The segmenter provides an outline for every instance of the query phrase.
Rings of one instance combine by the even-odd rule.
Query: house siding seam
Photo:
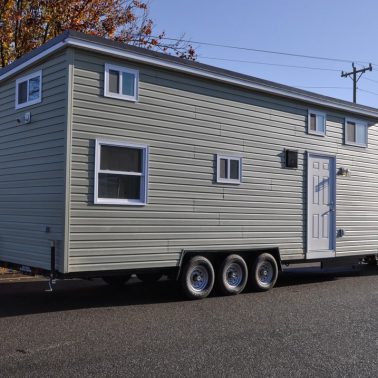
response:
[[[186,75],[79,50],[75,51],[73,86],[73,103],[70,226],[68,272],[178,266],[182,249],[259,248],[275,245],[280,247],[281,257],[285,260],[305,258],[306,245],[306,151],[336,155],[338,166],[346,166],[352,171],[351,177],[337,177],[337,228],[345,228],[346,236],[337,240],[337,255],[376,253],[378,244],[378,179],[374,169],[378,153],[378,136],[376,126],[369,127],[369,149],[343,145],[345,114],[320,108],[327,113],[327,136],[308,135],[306,131],[309,105]],[[149,202],[145,207],[93,205],[94,157],[95,142],[97,138],[149,145]],[[139,101],[135,103],[103,97],[103,76],[105,63],[121,65],[140,71]],[[237,154],[243,158],[243,183],[237,186],[215,183],[215,163],[217,154]],[[298,170],[283,169],[283,148],[293,148],[299,151]]]
[[[57,253],[56,266],[59,271],[63,271],[63,236],[64,202],[64,168],[65,160],[64,141],[66,105],[66,89],[67,73],[65,52],[60,53],[21,72],[16,76],[0,84],[0,260],[43,269],[50,269],[50,240],[57,240]],[[42,102],[15,111],[15,83],[17,78],[42,69]],[[31,124],[17,123],[18,118],[22,120],[26,111],[31,113]],[[50,227],[50,232],[46,232],[46,227]]]

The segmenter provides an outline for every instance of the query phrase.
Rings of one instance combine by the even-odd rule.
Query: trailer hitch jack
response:
[[[54,291],[53,286],[54,285],[56,284],[56,274],[55,265],[56,247],[56,243],[53,239],[50,244],[51,264],[50,275],[48,283],[49,288],[45,291],[48,292],[52,292]]]

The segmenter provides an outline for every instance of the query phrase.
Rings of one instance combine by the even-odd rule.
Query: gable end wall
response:
[[[67,69],[66,52],[62,51],[33,66],[0,84],[0,260],[48,270],[50,269],[50,240],[57,240],[57,270],[64,272],[63,246],[64,242],[65,157],[67,88]],[[15,85],[16,79],[42,69],[42,102],[15,111]],[[31,112],[31,122],[27,124],[17,122],[18,118],[22,120],[26,112]],[[46,226],[50,231],[46,233]]]

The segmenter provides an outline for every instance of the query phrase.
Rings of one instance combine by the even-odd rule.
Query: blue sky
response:
[[[375,63],[374,70],[363,75],[358,84],[359,89],[356,102],[378,108],[378,0],[366,0],[361,3],[349,0],[232,0],[151,0],[150,16],[155,22],[157,31],[165,30],[168,37],[178,37],[184,33],[189,40],[307,55]],[[226,68],[258,77],[302,88],[327,95],[348,100],[352,100],[352,79],[339,77],[341,70],[351,71],[351,63],[318,60],[206,46],[195,44],[200,62]],[[314,70],[273,66],[266,63],[323,68],[338,71]],[[259,64],[237,62],[231,60],[240,60],[265,63]],[[363,91],[375,92],[376,94],[368,93]]]

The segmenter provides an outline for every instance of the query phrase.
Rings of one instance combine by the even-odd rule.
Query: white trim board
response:
[[[66,45],[66,42],[62,41],[53,46],[37,55],[25,61],[25,62],[6,72],[2,75],[0,77],[0,82],[17,73],[23,70],[28,67],[34,63],[35,63],[47,56],[60,49]]]
[[[95,144],[94,190],[94,205],[111,205],[144,206],[148,204],[148,191],[149,175],[148,171],[149,165],[149,146],[142,144],[136,144],[123,141],[96,139]],[[130,173],[126,171],[100,170],[101,156],[101,145],[120,147],[134,148],[142,150],[143,158],[143,172],[139,173]],[[98,177],[100,173],[106,173],[110,174],[140,176],[141,180],[140,199],[136,200],[133,199],[109,198],[98,197],[99,183],[99,179]]]

